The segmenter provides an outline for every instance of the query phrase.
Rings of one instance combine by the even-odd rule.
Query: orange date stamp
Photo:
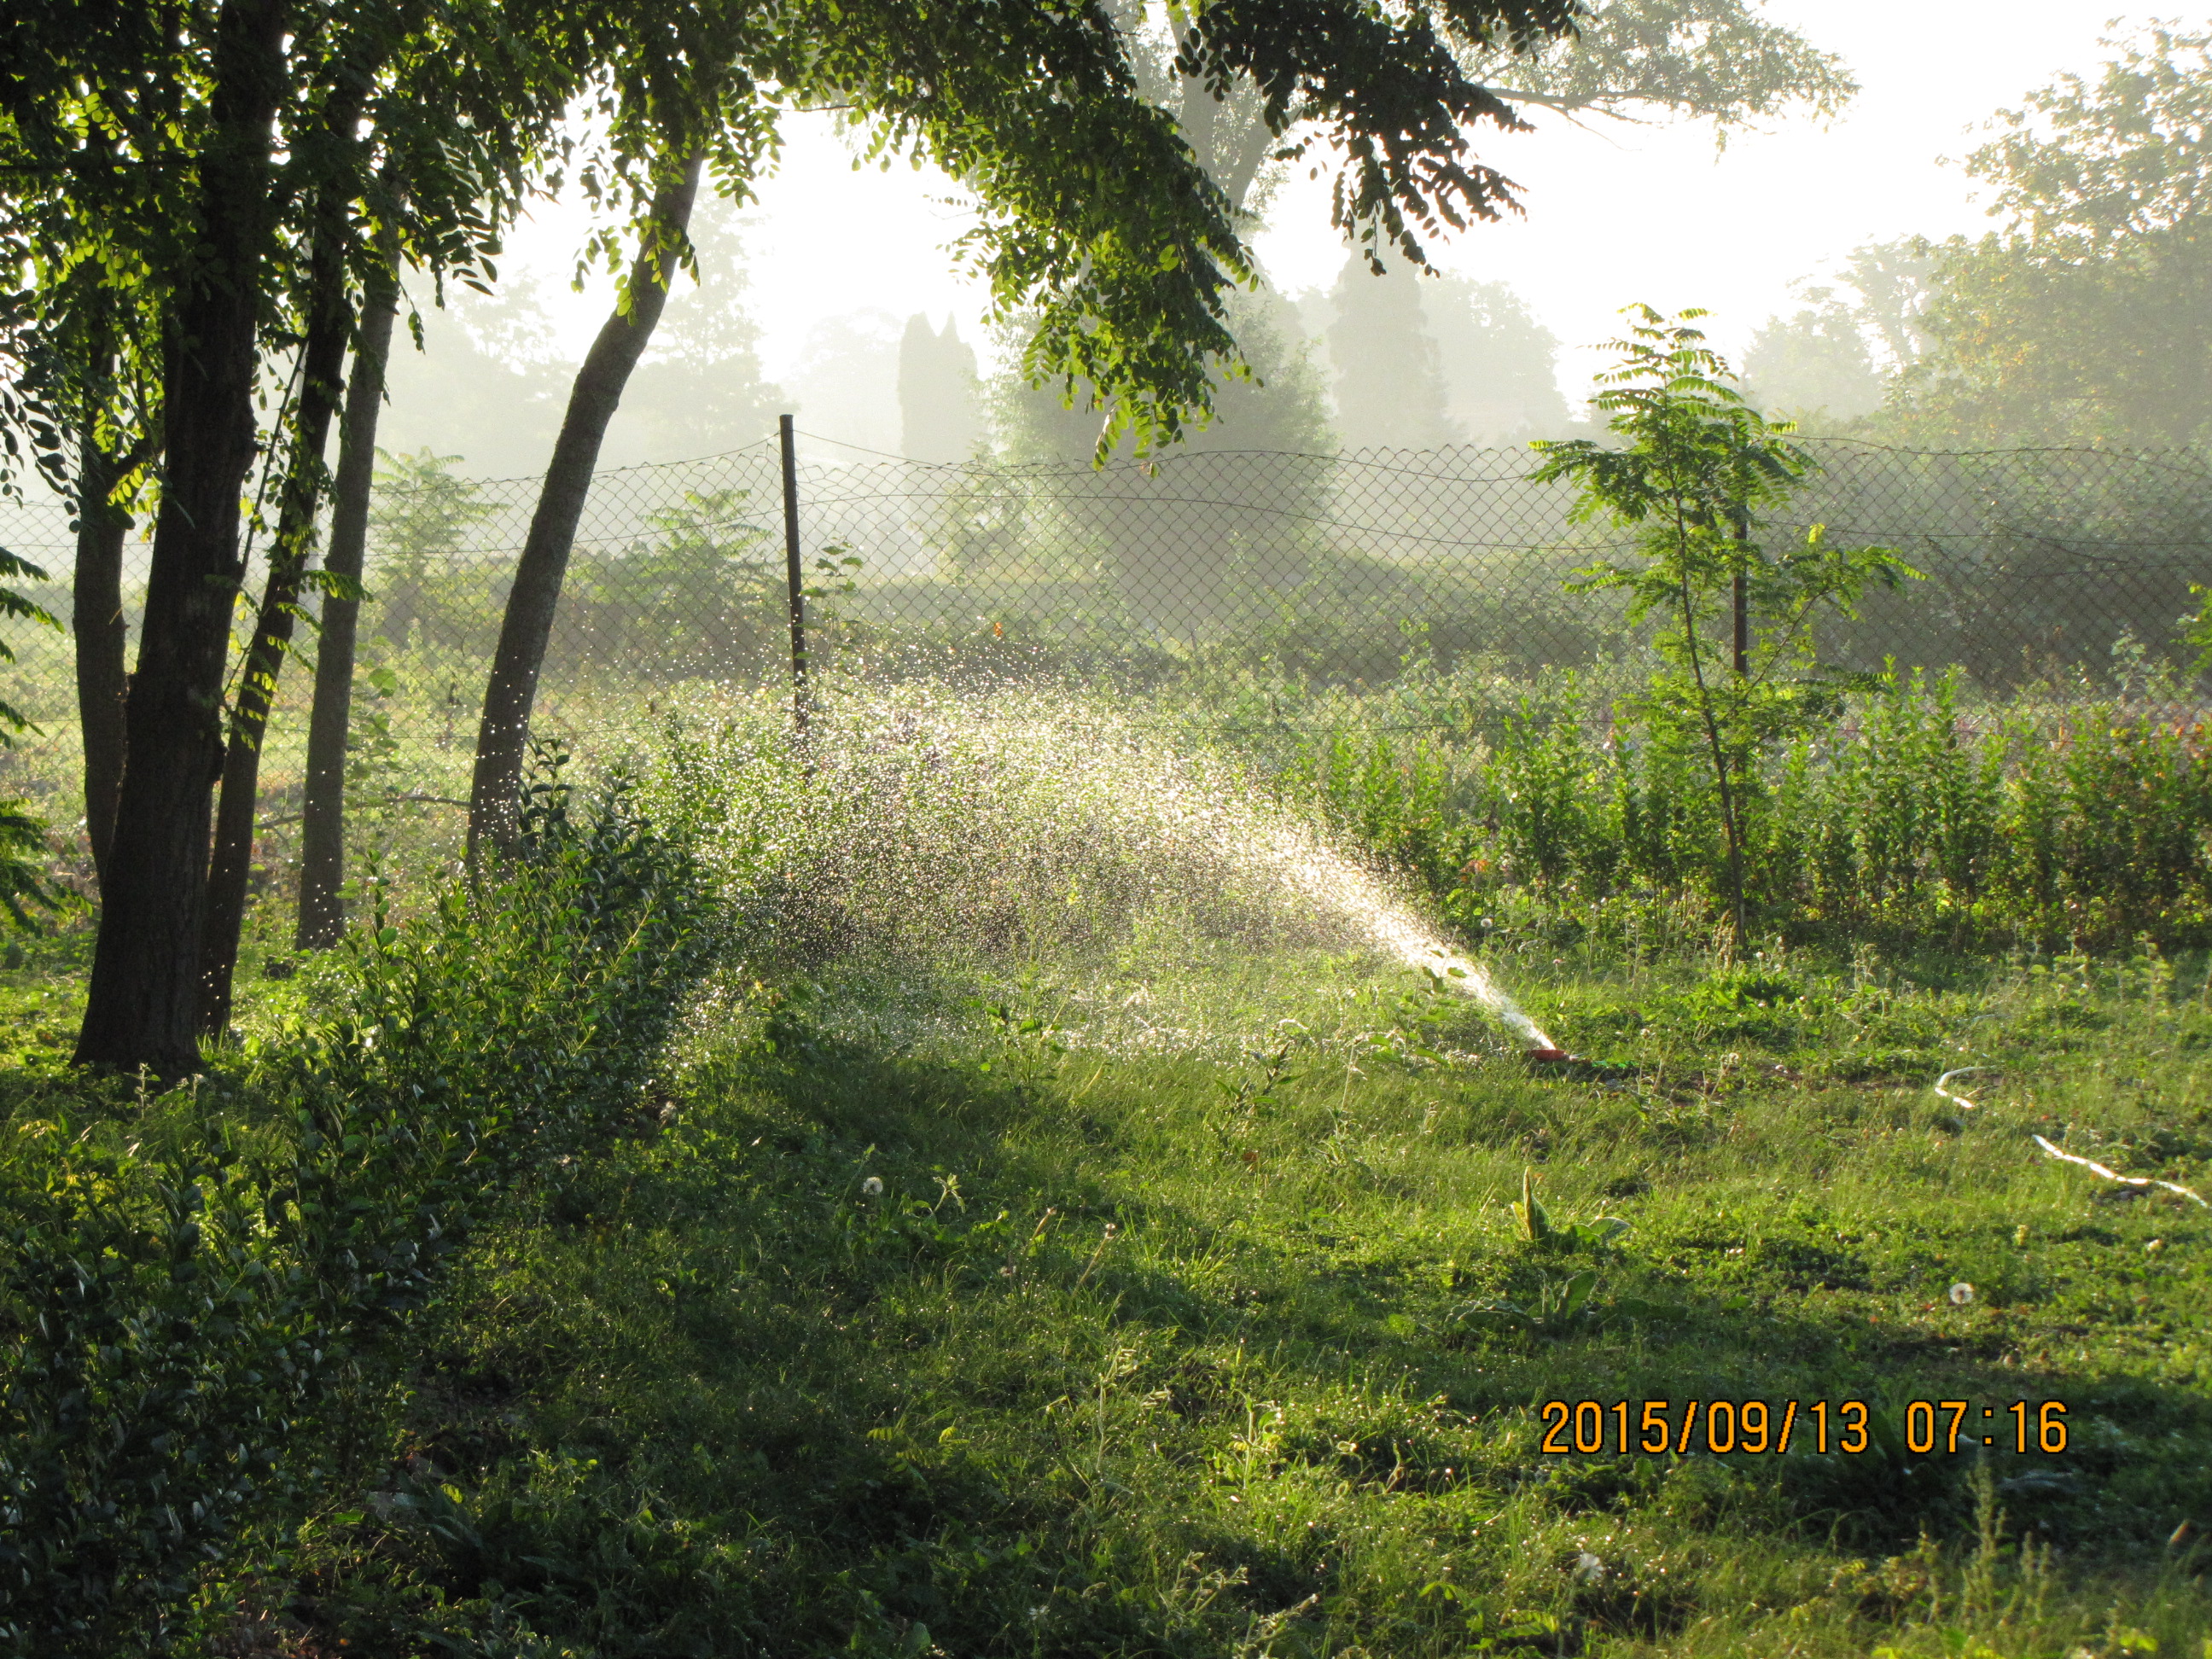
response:
[[[1539,1450],[1547,1455],[1648,1454],[1783,1455],[1793,1449],[1857,1455],[1889,1448],[1883,1443],[1901,1437],[1905,1449],[1917,1455],[1948,1455],[2007,1445],[2017,1453],[2063,1454],[2069,1445],[2068,1407],[2062,1401],[2016,1401],[1979,1407],[1966,1400],[1911,1400],[1903,1407],[1901,1422],[1876,1416],[1880,1407],[1863,1400],[1586,1400],[1543,1401],[1539,1413],[1545,1428]]]

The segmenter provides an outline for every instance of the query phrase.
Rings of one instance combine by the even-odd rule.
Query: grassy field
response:
[[[2203,1210],[2043,1157],[2032,1132],[2115,1165],[2203,1184],[2211,1013],[2196,965],[1766,966],[1735,975],[1560,958],[1531,976],[1535,1010],[1601,1063],[1532,1073],[1453,1007],[1368,996],[1344,963],[1304,1009],[1306,1030],[1239,1062],[1085,1043],[1102,994],[1162,990],[1160,971],[1073,992],[1010,985],[963,1015],[911,986],[830,981],[811,996],[732,988],[645,1131],[598,1160],[550,1172],[477,1247],[398,1385],[404,1430],[381,1469],[308,1528],[288,1604],[319,1651],[554,1653],[1237,1654],[2196,1654],[2212,1620],[2196,1531],[2212,1517],[2212,1319]],[[1547,1452],[1542,1402],[1587,1401],[1667,1401],[1672,1433],[1692,1401],[1801,1404],[1787,1454],[1620,1454],[1609,1413],[1599,1454]],[[1967,1061],[1998,1066],[1966,1109],[1930,1092],[1934,1073]],[[1907,1415],[1914,1400],[1968,1402],[1957,1452]],[[1529,1171],[1552,1237],[1534,1242],[1516,1204]],[[2040,1451],[2043,1402],[2063,1403],[2064,1451]],[[1845,1401],[1866,1402],[1864,1449],[1848,1455]],[[1831,1449],[1814,1445],[1814,1402],[1832,1408]],[[896,1007],[900,1041],[857,1015]]]
[[[1143,893],[1107,943],[1053,943],[998,880],[1006,826],[967,805],[981,849],[959,881],[924,892],[865,836],[938,869],[955,858],[927,802],[889,825],[831,815],[795,830],[768,781],[738,780],[699,808],[753,864],[715,866],[751,918],[690,999],[684,1031],[614,1133],[519,1164],[422,1310],[362,1339],[333,1404],[302,1421],[315,1471],[198,1581],[178,1645],[214,1654],[1189,1656],[1709,1655],[2210,1659],[2212,1213],[2162,1188],[2124,1186],[2047,1156],[2033,1137],[2130,1174],[2212,1190],[2212,989],[2200,957],[1982,957],[1785,948],[1733,963],[1684,940],[1642,955],[1520,910],[1487,937],[1486,960],[1577,1064],[1532,1066],[1470,1005],[1361,951],[1203,928]],[[12,1121],[27,1133],[69,1099],[132,1137],[178,1108],[62,1079],[87,941],[77,921],[0,966]],[[209,1088],[271,1136],[249,1071],[356,994],[338,975],[251,981],[246,1061],[218,1060]],[[841,854],[845,925],[779,948],[764,867],[807,867],[807,837]],[[904,777],[969,776],[958,747],[921,750]],[[775,786],[836,802],[858,775],[833,769]],[[900,939],[869,928],[927,910],[934,930]],[[257,935],[283,953],[280,891]],[[990,948],[951,948],[965,917]],[[1070,845],[1065,824],[1017,851]]]

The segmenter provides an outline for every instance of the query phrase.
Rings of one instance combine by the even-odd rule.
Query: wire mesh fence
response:
[[[1571,571],[1620,554],[1618,534],[1571,523],[1569,489],[1531,483],[1528,452],[1468,448],[1401,453],[1187,453],[1109,467],[927,465],[857,453],[799,468],[800,523],[817,665],[854,674],[1073,678],[1142,690],[1189,679],[1359,691],[1474,666],[1507,678],[1634,654],[1616,601],[1567,592]],[[1896,547],[1924,578],[1869,599],[1857,621],[1827,626],[1823,651],[1850,665],[1957,665],[1992,696],[2067,668],[2105,669],[2118,648],[2172,660],[2192,582],[2212,582],[2212,460],[2199,453],[2081,449],[1936,454],[1827,440],[1807,443],[1820,465],[1765,538],[1792,538],[1820,523],[1834,544]],[[596,480],[574,553],[540,687],[539,728],[577,739],[650,714],[679,688],[769,684],[787,672],[779,456],[773,441],[708,459],[606,471]],[[418,465],[377,492],[356,696],[356,773],[387,798],[459,802],[507,586],[537,496],[536,479],[476,480]],[[58,820],[71,817],[78,755],[68,636],[19,629],[0,686],[39,726],[0,756],[0,790],[43,799]],[[297,663],[284,672],[264,763],[265,823],[297,811],[310,675]],[[60,507],[0,507],[0,544],[55,574],[33,596],[64,616],[73,539]],[[143,596],[148,544],[132,541],[125,610]]]

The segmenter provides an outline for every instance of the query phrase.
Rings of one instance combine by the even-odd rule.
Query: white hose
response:
[[[1979,1066],[1971,1066],[1950,1070],[1941,1075],[1933,1086],[1935,1093],[1964,1109],[1972,1110],[1978,1109],[1978,1103],[1950,1091],[1945,1086],[1953,1078],[1973,1073],[1995,1071],[1999,1068]]]
[[[2153,1178],[2126,1176],[2087,1158],[2063,1151],[2039,1133],[2033,1137],[2039,1146],[2052,1158],[2082,1167],[2112,1182],[2136,1187],[2158,1187],[2179,1194],[2204,1207],[2212,1208],[2203,1197],[2191,1189],[2175,1183]]]

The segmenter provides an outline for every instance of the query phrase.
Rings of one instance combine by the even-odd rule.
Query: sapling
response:
[[[1624,313],[1632,319],[1616,367],[1599,375],[1593,406],[1610,417],[1611,446],[1586,440],[1535,443],[1547,458],[1530,479],[1578,485],[1571,521],[1604,520],[1633,531],[1638,564],[1592,564],[1568,579],[1571,592],[1626,591],[1631,625],[1656,621],[1654,646],[1665,664],[1632,708],[1656,738],[1686,735],[1711,765],[1723,824],[1734,945],[1740,953],[1749,937],[1745,886],[1745,799],[1753,759],[1765,746],[1808,731],[1835,711],[1841,694],[1865,679],[1818,662],[1810,623],[1822,608],[1849,617],[1869,583],[1891,586],[1917,574],[1890,548],[1837,548],[1819,524],[1771,552],[1759,536],[1759,512],[1784,504],[1814,463],[1790,439],[1792,423],[1768,421],[1735,390],[1734,371],[1692,324],[1706,313],[1693,308],[1670,318],[1641,304]]]

